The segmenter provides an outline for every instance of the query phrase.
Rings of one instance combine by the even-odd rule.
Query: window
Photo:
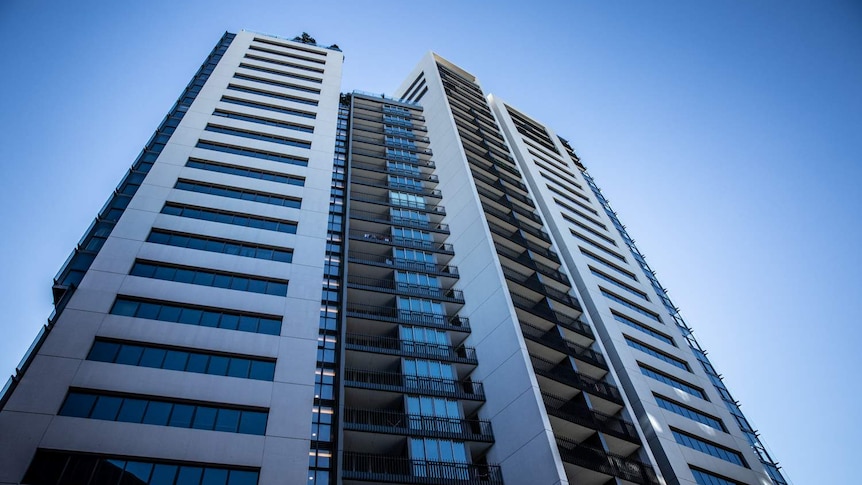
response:
[[[427,271],[434,272],[438,271],[435,254],[419,250],[400,248],[394,248],[393,254],[396,259],[396,266],[422,271]]]
[[[36,485],[100,485],[107,484],[138,485],[186,485],[190,483],[198,485],[203,475],[206,485],[256,485],[258,481],[258,471],[223,467],[215,465],[189,464],[174,461],[168,462],[145,460],[138,458],[129,459],[38,449],[21,483]]]
[[[227,96],[223,96],[220,101],[226,103],[260,109],[278,113],[313,119],[316,119],[316,113],[310,112],[260,102],[243,99]]]
[[[267,412],[226,407],[184,404],[154,398],[108,395],[90,391],[70,391],[58,415],[66,416],[125,422],[200,429],[246,434],[265,435]],[[155,404],[151,413],[150,404]]]
[[[428,247],[428,248],[432,247],[433,237],[430,232],[407,228],[392,227],[392,233],[394,241],[399,244],[408,241],[410,245],[417,246]]]
[[[687,363],[683,360],[679,359],[653,348],[627,336],[624,336],[627,344],[631,347],[652,356],[656,358],[688,372],[691,371]]]
[[[617,321],[646,334],[654,337],[670,345],[676,346],[672,338],[667,336],[652,329],[647,326],[629,318],[621,315],[615,312],[612,312],[613,317]]]
[[[654,395],[657,403],[661,408],[701,423],[723,432],[727,431],[721,420],[684,405],[658,395]]]
[[[239,113],[220,109],[215,109],[212,116],[215,116],[243,121],[277,127],[307,133],[313,133],[313,126],[305,125],[252,115]]]
[[[390,159],[407,161],[418,162],[419,160],[417,155],[409,151],[402,149],[398,149],[386,147],[386,151],[385,156]]]
[[[300,208],[301,204],[301,199],[293,197],[289,197],[244,189],[240,189],[236,188],[213,184],[179,179],[175,185],[176,189],[225,197],[292,208]]]
[[[421,209],[426,209],[425,198],[423,196],[401,192],[390,191],[389,196],[389,200],[391,204],[406,207]]]
[[[699,469],[691,468],[691,471],[695,479],[696,485],[744,485],[739,482],[716,475]]]
[[[276,99],[314,106],[318,106],[318,101],[300,97],[270,91],[266,90],[233,84],[229,84],[227,89],[234,91],[263,96]]]
[[[409,118],[401,116],[397,116],[389,114],[384,114],[383,119],[384,123],[386,123],[394,125],[398,125],[408,127],[412,127],[412,122]]]
[[[304,92],[315,94],[320,94],[320,90],[318,89],[270,79],[239,73],[235,73],[234,76],[235,79],[250,81],[279,87]]]
[[[148,300],[138,300],[123,296],[119,296],[110,310],[110,314],[185,324],[273,335],[280,335],[282,322],[281,317],[257,315],[226,310],[193,306]]]
[[[583,255],[587,258],[602,264],[607,267],[616,271],[620,274],[632,280],[637,281],[637,279],[634,274],[590,252],[586,250],[582,247],[578,246],[578,248]]]
[[[242,62],[239,67],[242,68],[260,72],[301,80],[320,84],[322,83],[322,79],[290,72],[254,65]]]
[[[415,165],[401,162],[387,161],[386,163],[387,167],[387,171],[398,173],[401,173],[418,177],[420,177],[421,173],[419,167]]]
[[[608,291],[601,287],[599,288],[603,296],[630,309],[655,321],[661,323],[660,317],[655,313],[645,309]]]
[[[299,186],[304,186],[305,182],[305,178],[300,176],[272,172],[205,160],[197,159],[189,159],[186,164],[187,167],[221,173],[225,173],[244,177],[269,181]]]
[[[148,237],[146,242],[207,251],[273,261],[290,263],[292,259],[292,250],[224,239],[180,233],[157,229],[153,229]]]
[[[307,149],[311,147],[311,143],[307,141],[295,139],[278,135],[269,134],[256,132],[248,130],[234,128],[220,125],[209,124],[205,127],[205,131],[216,133],[224,134],[273,143]]]
[[[660,372],[650,368],[638,362],[642,374],[663,383],[704,400],[708,400],[704,392],[700,389]]]
[[[410,438],[410,456],[413,461],[413,472],[415,476],[465,480],[469,480],[469,469],[466,465],[468,461],[466,448],[464,443],[450,440],[424,438]],[[447,465],[443,463],[450,463],[453,465]]]
[[[315,63],[321,64],[325,64],[325,61],[317,58],[313,58],[305,56],[293,54],[288,52],[281,51],[267,48],[260,47],[253,44],[249,47],[249,50],[254,50],[271,54],[283,57],[292,58]],[[320,70],[321,74],[324,71]]]
[[[177,349],[148,344],[138,344],[101,340],[96,340],[88,356],[87,360],[181,371],[268,381],[274,381],[275,362],[256,358],[236,357],[191,350]],[[253,325],[250,321],[244,325]]]
[[[677,443],[702,452],[723,460],[743,467],[747,466],[741,454],[735,451],[725,447],[699,438],[672,428],[670,429]]]
[[[231,154],[245,156],[273,161],[306,167],[308,164],[308,159],[272,152],[245,147],[240,147],[222,143],[202,140],[197,142],[196,147]]]
[[[590,266],[589,268],[592,274],[596,277],[602,280],[612,284],[617,287],[635,296],[644,300],[649,301],[649,299],[645,293],[624,283],[620,282],[613,278],[597,270]]]
[[[391,219],[394,224],[417,225],[427,225],[430,221],[430,215],[414,210],[391,208],[390,213]]]
[[[414,179],[409,177],[389,175],[388,178],[388,183],[390,187],[395,188],[403,188],[412,190],[416,191],[420,191],[424,188],[421,180]]]
[[[295,234],[297,230],[297,223],[292,221],[288,221],[220,210],[167,202],[160,213],[183,217],[241,226],[292,234]]]
[[[400,271],[396,271],[395,274],[396,287],[423,287],[440,288],[439,278],[426,274]]]
[[[318,73],[322,73],[325,71],[322,69],[316,68],[279,60],[269,58],[251,54],[247,54],[243,57],[250,59],[264,62],[272,64],[280,65],[302,70]]]
[[[287,296],[288,282],[284,280],[277,280],[224,272],[138,260],[133,266],[129,274],[135,276],[220,288],[280,296]]]

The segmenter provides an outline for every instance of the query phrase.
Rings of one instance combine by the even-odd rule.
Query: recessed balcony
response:
[[[583,391],[597,398],[607,401],[607,405],[597,402],[594,407],[604,412],[612,409],[614,413],[622,406],[623,402],[621,395],[617,387],[609,383],[591,378],[575,370],[567,357],[559,362],[554,362],[543,359],[534,355],[529,355],[536,374],[573,388]],[[545,391],[551,392],[550,388]]]
[[[374,233],[356,230],[350,230],[348,235],[351,240],[378,245],[386,246],[385,250],[391,254],[391,247],[398,247],[418,249],[444,255],[454,255],[454,249],[452,245],[442,242],[437,242],[444,237],[440,236],[438,240],[434,240],[416,239],[392,236],[391,232]],[[364,252],[369,252],[368,247],[357,243],[356,248]]]
[[[413,228],[422,230],[449,234],[449,226],[446,224],[414,218],[393,215],[387,210],[377,211],[369,210],[350,209],[347,214],[351,219],[384,225],[386,229],[395,226]],[[382,227],[378,227],[378,231],[385,229]],[[374,228],[370,230],[374,233]]]
[[[350,452],[344,452],[342,459],[342,476],[346,484],[357,482],[434,485],[503,485],[502,474],[499,467],[495,465],[414,460],[398,457]]]
[[[347,317],[398,324],[419,326],[457,332],[470,333],[469,319],[458,315],[441,315],[433,313],[398,309],[394,306],[380,306],[352,303],[348,300],[346,311]]]
[[[382,279],[351,275],[348,278],[347,284],[348,288],[361,289],[389,294],[412,296],[431,299],[464,305],[463,291],[431,286],[426,286],[400,282],[396,281],[392,278]]]
[[[547,331],[524,322],[520,322],[522,333],[524,337],[555,351],[575,358],[582,362],[584,369],[580,364],[578,367],[583,373],[595,378],[599,378],[605,374],[608,370],[608,366],[604,357],[599,353],[591,349],[581,345],[567,338],[561,334],[557,327],[553,327]]]
[[[484,401],[485,397],[483,387],[481,383],[468,380],[459,381],[435,377],[405,375],[398,372],[390,372],[372,371],[363,369],[347,368],[344,373],[344,385],[350,387],[407,394],[418,394],[441,397],[477,401]]]
[[[343,416],[344,428],[347,430],[400,435],[406,436],[483,442],[492,443],[494,439],[490,422],[477,419],[454,418],[408,414],[400,411],[350,408],[345,408]]]
[[[640,461],[613,454],[556,436],[556,441],[561,457],[566,464],[571,466],[566,466],[567,475],[572,482],[582,483],[586,485],[601,485],[607,483],[609,476],[618,478],[642,485],[661,485],[652,467]]]
[[[548,415],[582,426],[591,430],[596,430],[637,445],[642,444],[634,424],[622,418],[608,415],[592,409],[588,409],[583,405],[543,391],[542,396]]]
[[[393,337],[352,333],[347,333],[345,341],[347,350],[370,352],[414,358],[439,360],[451,363],[474,366],[478,364],[474,347],[454,346],[404,340]]]

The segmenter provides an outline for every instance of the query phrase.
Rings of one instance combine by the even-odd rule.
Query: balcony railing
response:
[[[537,304],[529,299],[510,290],[510,296],[515,307],[528,312],[550,322],[555,323],[565,328],[589,338],[595,339],[592,329],[585,323],[577,319],[555,311],[549,308],[545,300]]]
[[[436,166],[433,161],[419,158],[416,156],[406,156],[398,154],[386,153],[385,150],[381,151],[374,151],[362,149],[354,146],[351,150],[352,155],[358,155],[389,160],[399,162],[405,162],[418,167],[435,168]]]
[[[415,393],[441,397],[479,401],[485,400],[483,387],[481,383],[468,380],[459,381],[435,377],[405,375],[397,372],[384,372],[350,368],[346,368],[344,375],[345,386],[383,391],[402,393]]]
[[[427,358],[474,365],[478,364],[474,348],[462,346],[456,347],[445,345],[403,340],[398,338],[348,333],[346,337],[346,349],[422,358]]]
[[[455,266],[397,258],[390,255],[383,255],[367,253],[356,251],[348,251],[348,261],[353,262],[372,265],[390,267],[394,269],[403,269],[413,271],[435,274],[448,277],[458,277],[458,268]]]
[[[366,193],[357,191],[351,191],[350,200],[380,204],[398,208],[410,209],[442,216],[446,216],[446,209],[442,206],[436,205],[422,201],[400,200],[391,198],[389,194],[383,195]]]
[[[377,179],[373,178],[351,175],[350,182],[367,186],[379,188],[387,190],[395,190],[407,192],[428,197],[441,198],[442,194],[441,190],[428,188],[422,186],[422,176],[416,178],[417,183],[401,183],[390,181],[385,177]]]
[[[380,223],[392,226],[393,225],[397,226],[415,228],[430,231],[449,233],[449,226],[446,224],[391,215],[387,212],[375,212],[353,209],[347,211],[350,218]]]
[[[542,256],[556,263],[560,263],[559,257],[553,250],[539,246],[539,245],[527,239],[520,230],[510,231],[495,223],[489,220],[488,225],[491,231],[515,243],[537,255]]]
[[[523,223],[520,217],[511,212],[507,213],[499,210],[483,202],[482,206],[485,213],[492,215],[539,239],[548,243],[552,243],[550,237],[544,230],[536,228],[527,223]]]
[[[570,422],[576,423],[591,429],[597,430],[624,440],[640,444],[641,442],[634,425],[627,420],[602,413],[595,410],[588,409],[559,397],[542,391],[542,395],[548,414],[552,415]]]
[[[402,294],[452,302],[464,304],[463,292],[459,290],[413,284],[395,281],[392,279],[386,279],[370,278],[361,276],[351,275],[348,278],[348,286],[352,288],[359,288],[390,293]]]
[[[490,421],[481,420],[417,415],[404,413],[399,411],[346,408],[344,412],[344,419],[345,429],[351,430],[425,437],[469,441],[494,442]]]
[[[415,460],[405,458],[350,452],[343,452],[342,473],[344,479],[390,483],[432,485],[503,485],[503,480],[499,466],[493,465]]]
[[[354,304],[347,303],[347,316],[351,317],[390,322],[400,324],[414,325],[453,331],[464,332],[470,332],[469,319],[458,315],[442,315],[426,312],[398,309],[394,307]]]
[[[495,246],[497,253],[536,271],[557,281],[569,285],[568,277],[563,273],[549,266],[539,262],[532,258],[528,249],[522,252],[516,251],[496,242]]]
[[[537,374],[544,376],[605,399],[619,404],[623,403],[620,392],[614,385],[591,378],[576,371],[566,359],[559,363],[554,363],[530,354],[531,361],[534,369]]]
[[[659,485],[660,483],[652,467],[639,461],[616,455],[562,438],[556,436],[556,441],[563,461],[592,470],[643,485]]]
[[[595,366],[607,370],[608,368],[607,363],[604,357],[593,350],[575,343],[559,334],[557,330],[553,329],[546,331],[521,321],[521,326],[522,332],[525,337],[566,354],[570,355]]]
[[[424,182],[437,183],[439,182],[439,178],[434,174],[420,173],[418,167],[416,170],[412,170],[388,165],[384,163],[377,164],[353,161],[351,163],[351,168],[396,175],[407,176]],[[428,168],[434,168],[433,164]]]
[[[349,231],[349,238],[356,240],[361,240],[408,248],[414,248],[441,253],[454,254],[454,250],[451,244],[418,239],[413,239],[393,236],[387,233],[375,233],[356,230]]]
[[[580,310],[581,306],[577,299],[570,295],[550,287],[543,284],[536,275],[528,276],[524,275],[504,266],[502,268],[506,278],[511,281],[533,290],[556,301],[572,308]]]

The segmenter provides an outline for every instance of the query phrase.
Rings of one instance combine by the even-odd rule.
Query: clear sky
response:
[[[3,310],[0,373],[9,375],[51,311],[51,280],[150,135],[223,32],[249,29],[290,37],[306,31],[323,44],[338,43],[346,54],[343,89],[391,93],[426,51],[434,50],[477,76],[485,88],[569,139],[611,202],[747,414],[796,485],[858,483],[858,434],[862,429],[862,414],[858,409],[862,336],[862,259],[859,251],[862,167],[862,7],[858,1],[573,2],[437,1],[426,2],[236,1],[58,2],[1,0],[0,9],[0,204],[6,228],[0,241],[0,306]]]

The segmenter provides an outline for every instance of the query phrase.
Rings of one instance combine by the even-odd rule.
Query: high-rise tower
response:
[[[548,127],[494,97],[486,97],[476,77],[433,53],[424,57],[393,98],[360,92],[340,94],[342,55],[337,46],[322,47],[306,34],[291,40],[246,31],[224,35],[54,280],[55,312],[0,398],[0,482],[45,485],[130,483],[216,485],[287,483],[502,484],[681,484],[724,485],[786,483],[569,143]]]

